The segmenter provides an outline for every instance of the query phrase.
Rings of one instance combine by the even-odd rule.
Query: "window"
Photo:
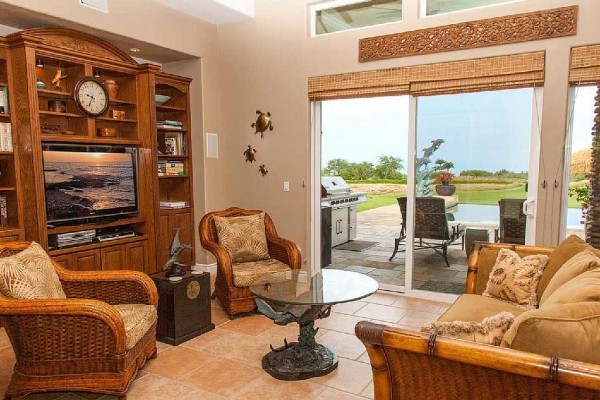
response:
[[[496,5],[505,3],[509,3],[523,0],[422,0],[424,7],[426,16],[441,14],[481,7]]]
[[[319,4],[311,8],[312,21],[313,25],[313,35],[318,35],[358,28],[363,27],[383,24],[393,22],[397,22],[402,20],[402,0],[381,0],[357,1],[343,0]]]

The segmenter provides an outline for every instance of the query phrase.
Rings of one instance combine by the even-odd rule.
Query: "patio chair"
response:
[[[447,266],[450,267],[447,251],[449,245],[462,238],[461,243],[462,249],[464,249],[464,240],[465,228],[460,224],[455,224],[449,225],[445,206],[445,202],[443,198],[435,197],[416,197],[415,224],[415,250],[426,249],[432,249],[442,256]],[[402,223],[399,237],[395,239],[395,247],[392,256],[388,259],[391,261],[395,256],[399,250],[399,245],[406,240],[407,202],[406,196],[397,198],[402,216]]]
[[[498,201],[499,205],[500,219],[499,227],[495,231],[495,242],[500,243],[525,244],[526,226],[526,217],[523,211],[523,203],[527,200],[523,199],[502,199]]]

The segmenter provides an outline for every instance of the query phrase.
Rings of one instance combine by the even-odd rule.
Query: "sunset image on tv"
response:
[[[108,212],[136,207],[136,200],[134,176],[135,168],[132,153],[113,153],[58,151],[43,151],[44,163],[45,187],[48,221],[91,216]]]

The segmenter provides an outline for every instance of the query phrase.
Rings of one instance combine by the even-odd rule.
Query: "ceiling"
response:
[[[254,18],[254,0],[152,0],[154,1],[181,12],[216,25],[234,22],[238,22]]]

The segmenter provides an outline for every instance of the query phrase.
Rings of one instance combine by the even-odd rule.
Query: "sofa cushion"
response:
[[[515,316],[522,314],[525,310],[521,308],[504,301],[495,298],[472,294],[463,294],[453,304],[437,321],[469,321],[482,322],[485,318],[505,312],[509,312]]]
[[[510,312],[504,312],[487,318],[480,322],[470,321],[439,321],[426,324],[421,327],[421,332],[434,333],[442,336],[485,344],[496,345],[500,345],[503,336],[512,324],[515,318]]]
[[[591,246],[585,243],[582,239],[575,235],[571,235],[562,241],[556,249],[551,254],[545,271],[541,278],[537,288],[538,298],[540,299],[551,280],[556,273],[569,259],[585,250],[594,250]]]
[[[586,302],[595,301],[600,301],[600,267],[592,270],[585,272],[563,284],[550,296],[545,300],[543,307],[559,304]]]
[[[489,277],[483,296],[493,297],[507,301],[522,308],[529,309],[537,307],[538,302],[536,291],[540,277],[541,277],[548,261],[548,255],[532,255],[521,258],[518,254],[511,250],[507,249],[501,249],[498,254],[498,257]]]
[[[153,305],[137,304],[119,304],[114,306],[124,322],[126,338],[126,346],[127,350],[132,349],[137,343],[148,331],[157,320],[157,311]]]
[[[595,253],[590,250],[584,250],[571,258],[555,273],[542,295],[540,301],[540,306],[542,306],[549,297],[564,284],[576,277],[589,270],[600,267],[600,258]]]
[[[528,311],[516,318],[510,329],[506,332],[501,345],[505,347],[551,356],[596,364],[600,364],[600,334],[600,302],[582,302],[584,303],[558,304]]]
[[[268,259],[259,261],[240,263],[236,263],[232,265],[233,273],[233,281],[235,286],[240,287],[246,287],[255,284],[259,284],[269,282],[275,282],[285,280],[289,275],[291,268],[287,265],[275,259]]]
[[[44,250],[38,243],[32,242],[28,248],[12,256],[0,258],[0,293],[5,296],[17,299],[65,299],[66,297],[51,259]]]
[[[261,213],[247,216],[229,217],[223,217],[215,216],[214,220],[218,238],[219,244],[227,250],[231,258],[233,263],[238,263],[265,260],[270,258],[269,255],[264,223],[265,213]]]

